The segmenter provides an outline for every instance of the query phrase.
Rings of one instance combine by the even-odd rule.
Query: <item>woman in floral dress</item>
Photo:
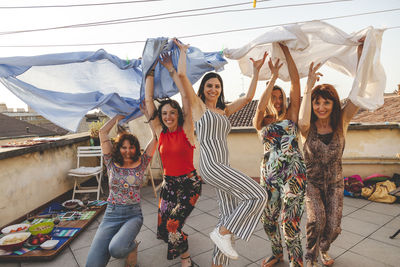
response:
[[[286,110],[286,97],[284,91],[279,87],[274,85],[279,73],[282,64],[279,64],[279,58],[274,65],[270,59],[268,63],[272,74],[266,89],[260,98],[253,123],[256,129],[260,131],[264,147],[264,156],[261,166],[261,176],[260,183],[268,192],[268,202],[261,218],[265,231],[271,241],[272,251],[272,256],[262,261],[262,267],[270,267],[283,260],[283,249],[278,220],[280,213],[282,217],[282,227],[288,252],[291,267],[303,266],[303,257],[300,232],[300,222],[304,207],[304,195],[306,183],[306,170],[301,152],[298,147],[297,124],[300,102],[300,83],[298,71],[289,51],[285,45],[280,44],[285,56],[291,81],[290,100],[290,106]]]
[[[197,174],[193,164],[194,140],[194,128],[190,106],[188,104],[179,79],[169,55],[163,55],[161,63],[169,72],[171,76],[181,93],[183,106],[183,111],[175,100],[168,99],[161,101],[157,110],[153,102],[154,86],[154,70],[150,71],[146,78],[145,96],[146,104],[152,117],[149,122],[154,128],[159,139],[159,151],[163,165],[164,179],[160,194],[158,217],[157,238],[164,240],[168,245],[167,259],[171,260],[180,256],[182,267],[194,266],[189,254],[188,235],[182,231],[185,221],[192,211],[201,193],[202,186],[201,179]],[[181,56],[186,56],[185,51],[181,52]]]

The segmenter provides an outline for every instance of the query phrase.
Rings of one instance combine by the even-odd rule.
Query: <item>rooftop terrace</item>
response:
[[[331,252],[336,261],[334,267],[360,266],[365,267],[378,267],[399,266],[400,258],[400,234],[394,239],[388,238],[400,228],[400,204],[386,204],[376,203],[361,199],[354,199],[345,197],[342,224],[342,233],[332,245]],[[189,235],[190,252],[194,261],[200,266],[210,266],[210,262],[213,244],[208,235],[215,226],[217,221],[218,211],[215,192],[210,186],[204,185],[202,195],[194,210],[186,223],[184,229]],[[144,224],[137,239],[141,241],[138,257],[138,266],[147,267],[180,266],[179,259],[171,261],[166,260],[167,245],[156,239],[157,201],[150,186],[142,188],[142,207],[144,218]],[[2,267],[20,267],[36,266],[41,267],[64,266],[71,267],[84,266],[91,242],[94,236],[102,216],[100,216],[76,239],[59,255],[54,260],[47,262],[20,262],[0,263]],[[246,266],[253,267],[260,266],[262,259],[271,255],[270,244],[260,222],[248,244],[241,240],[236,240],[236,248],[240,256],[239,260],[231,262],[230,266],[242,267]],[[112,259],[107,266],[113,267],[124,266],[124,260]],[[305,213],[301,223],[303,240],[303,251],[305,244],[304,229],[306,221]],[[285,261],[277,265],[277,267],[289,266],[285,250]]]

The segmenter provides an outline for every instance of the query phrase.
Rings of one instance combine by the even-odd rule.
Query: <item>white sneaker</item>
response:
[[[239,256],[237,252],[233,249],[231,241],[231,234],[222,235],[219,233],[219,229],[215,228],[210,234],[210,238],[221,251],[223,254],[232,259],[238,259]]]

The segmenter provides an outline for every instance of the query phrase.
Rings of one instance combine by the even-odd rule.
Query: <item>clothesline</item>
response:
[[[0,45],[0,47],[9,48],[22,48],[45,47],[63,47],[86,46],[98,46],[115,45],[119,45],[139,43],[145,43],[147,40],[133,40],[129,41],[112,42],[90,43],[64,44],[44,44],[34,45],[20,45],[16,44],[10,45]],[[239,29],[235,29],[213,32],[204,33],[187,35],[177,37],[181,39],[206,36],[222,34],[237,32],[247,31],[251,30],[271,28],[281,26],[285,26],[294,24],[298,24],[310,22],[315,20],[309,20],[305,21],[301,21],[290,23],[285,23],[244,28]],[[366,12],[354,14],[339,16],[328,17],[317,19],[317,21],[326,21],[345,18],[352,17],[368,15],[380,13],[384,13],[388,12],[399,11],[400,8],[394,8],[396,9],[378,10],[379,11]],[[395,29],[400,27],[400,26],[391,26],[386,29]],[[0,35],[8,33],[6,32],[0,32]],[[47,28],[50,29],[58,29],[56,28]],[[18,32],[24,32],[22,31],[15,31]]]

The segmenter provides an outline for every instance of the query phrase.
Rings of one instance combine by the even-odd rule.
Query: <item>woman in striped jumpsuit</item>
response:
[[[223,85],[221,77],[215,73],[209,73],[205,75],[201,83],[198,95],[195,94],[192,85],[186,75],[186,56],[180,56],[178,69],[178,73],[191,105],[196,128],[197,137],[200,144],[200,162],[199,171],[205,182],[216,188],[220,215],[218,225],[210,235],[211,239],[215,243],[212,261],[212,266],[220,266],[228,264],[228,258],[237,259],[238,255],[232,246],[231,240],[234,235],[244,240],[248,241],[256,226],[266,204],[266,193],[263,188],[248,176],[230,167],[228,158],[227,137],[231,127],[227,117],[239,110],[252,100],[257,84],[259,71],[267,56],[265,52],[264,58],[253,62],[253,77],[247,95],[229,104],[224,104]],[[188,47],[176,41],[175,43],[180,47],[182,54]]]

